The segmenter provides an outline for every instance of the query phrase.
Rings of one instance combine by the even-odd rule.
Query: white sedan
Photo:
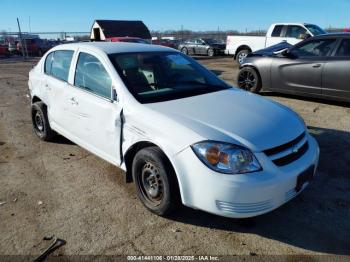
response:
[[[37,136],[44,141],[53,140],[57,132],[91,152],[126,171],[126,176],[135,183],[138,196],[147,209],[159,215],[167,215],[182,203],[187,206],[223,216],[241,218],[259,215],[277,208],[297,195],[309,184],[315,173],[319,156],[319,149],[315,140],[308,132],[302,119],[290,109],[268,99],[231,87],[191,58],[173,49],[152,45],[128,43],[108,43],[97,42],[60,45],[50,50],[29,73],[29,86],[32,102],[31,112],[34,130]]]

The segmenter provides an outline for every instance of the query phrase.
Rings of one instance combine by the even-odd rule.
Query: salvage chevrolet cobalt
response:
[[[61,134],[94,154],[126,171],[126,176],[134,181],[138,196],[146,208],[159,215],[167,215],[181,204],[223,216],[240,218],[259,215],[275,209],[299,194],[309,183],[315,173],[319,156],[319,149],[315,140],[308,132],[302,119],[289,108],[254,94],[229,86],[191,58],[173,49],[159,46],[129,43],[110,43],[97,42],[60,45],[50,50],[30,72],[29,83],[32,105],[31,113],[35,134],[44,141],[53,140],[57,133]]]

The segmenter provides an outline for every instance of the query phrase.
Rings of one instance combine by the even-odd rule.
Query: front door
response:
[[[78,58],[75,71],[74,84],[70,86],[69,96],[67,97],[67,101],[70,105],[69,115],[71,119],[72,123],[71,127],[69,131],[75,137],[75,141],[106,160],[117,165],[120,165],[120,138],[121,132],[120,115],[122,108],[118,102],[111,99],[112,87],[112,79],[100,59],[90,54],[80,52]]]
[[[272,62],[271,69],[271,75],[272,89],[284,91],[289,91],[303,93],[308,93],[321,94],[322,82],[322,74],[324,66],[330,54],[334,47],[335,41],[334,39],[324,39],[322,40],[311,40],[300,44],[291,49],[290,54],[286,57],[278,57]]]

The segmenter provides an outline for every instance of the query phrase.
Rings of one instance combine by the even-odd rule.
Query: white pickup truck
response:
[[[277,23],[271,25],[267,32],[266,36],[227,36],[227,40],[225,53],[229,55],[234,55],[235,60],[240,64],[241,64],[246,56],[250,53],[279,43],[285,41],[293,45],[309,37],[327,33],[322,29],[316,25],[304,23]]]

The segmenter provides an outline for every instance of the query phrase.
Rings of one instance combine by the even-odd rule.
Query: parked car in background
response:
[[[279,207],[302,192],[312,180],[318,164],[319,150],[316,140],[309,134],[303,120],[289,108],[265,98],[231,87],[193,59],[174,49],[153,45],[126,43],[91,42],[61,45],[48,52],[30,72],[28,81],[32,104],[31,113],[34,132],[42,140],[52,140],[57,132],[100,157],[126,171],[126,176],[134,181],[138,197],[147,209],[159,215],[167,215],[181,204],[222,216],[233,217],[249,217],[263,214]]]
[[[17,45],[18,41],[14,41],[16,42],[9,42],[8,45],[8,49],[11,54],[17,54]]]
[[[321,35],[326,33],[325,31],[316,25],[304,23],[279,23],[277,24],[272,24],[268,30],[265,36],[227,36],[227,40],[225,53],[229,55],[234,55],[234,59],[240,64],[242,64],[246,56],[251,52],[271,46],[281,42],[285,41],[293,45],[303,40],[313,36]]]
[[[24,39],[26,45],[27,51],[29,56],[41,56],[54,46],[50,43],[50,41],[38,38],[32,38],[28,39]],[[17,44],[17,51],[22,54],[24,50],[24,47],[23,47],[21,42],[19,41]]]
[[[164,39],[158,39],[156,40],[152,40],[152,44],[165,46],[168,47],[172,48],[177,49],[179,44],[176,40]]]
[[[0,44],[0,56],[8,57],[10,54],[9,49],[8,51],[8,46],[6,45]]]
[[[350,64],[350,33],[340,33],[336,34],[328,34],[310,38],[292,47],[280,52],[263,55],[250,54],[245,60],[238,75],[238,86],[243,89],[256,93],[262,90],[270,90],[279,92],[296,94],[306,96],[326,98],[345,101],[350,101],[350,76],[349,72]]]
[[[112,37],[105,40],[108,42],[125,42],[136,43],[149,44],[151,43],[147,40],[141,38],[135,37]]]
[[[214,56],[224,54],[226,45],[224,44],[219,43],[217,40],[213,39],[201,38],[196,39],[188,40],[178,46],[178,49],[183,53],[187,55],[206,55],[211,57]]]

